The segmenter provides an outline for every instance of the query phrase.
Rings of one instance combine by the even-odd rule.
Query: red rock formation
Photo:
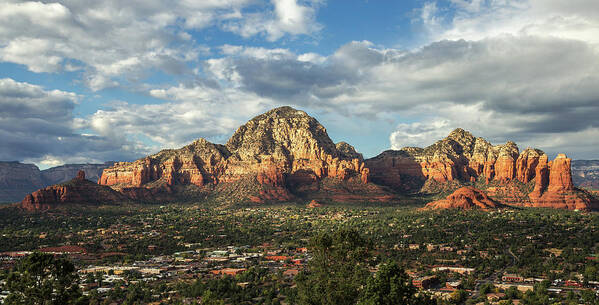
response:
[[[575,188],[572,182],[570,160],[561,154],[552,162],[548,163],[547,157],[542,151],[529,148],[520,153],[515,143],[509,142],[503,145],[494,146],[482,138],[476,138],[462,129],[456,129],[446,138],[424,149],[411,147],[404,148],[398,151],[387,151],[374,158],[365,161],[373,181],[400,190],[407,190],[413,192],[439,192],[450,183],[476,183],[478,178],[484,178],[490,195],[509,204],[524,206],[537,206],[588,210],[592,206],[588,197]],[[527,183],[535,180],[534,190],[529,194],[524,192]]]
[[[521,153],[516,162],[516,178],[521,182],[526,184],[533,179],[536,175],[536,169],[540,159],[543,154],[542,151],[528,148]]]
[[[553,161],[548,164],[546,154],[540,158],[536,173],[535,188],[529,195],[531,201],[530,206],[576,210],[589,210],[594,209],[594,199],[587,194],[575,188],[572,182],[571,167],[571,159],[567,158],[565,154],[559,154]]]
[[[565,192],[573,190],[574,186],[572,182],[571,167],[571,159],[567,158],[565,154],[559,154],[549,165],[550,170],[549,175],[549,179],[548,192]]]
[[[462,187],[450,195],[445,199],[428,203],[425,208],[428,209],[462,209],[466,210],[475,209],[480,209],[487,210],[496,208],[500,206],[498,203],[491,199],[482,191],[473,187]]]
[[[77,180],[85,180],[85,172],[81,170],[79,170],[75,178]]]
[[[500,148],[498,157],[494,165],[495,173],[494,172],[495,179],[505,183],[512,180],[516,177],[516,160],[518,157],[518,150],[514,142],[510,142]]]
[[[228,153],[223,145],[215,145],[203,139],[200,139],[189,145],[177,150],[164,150],[157,154],[132,162],[123,162],[115,163],[112,167],[105,169],[98,183],[102,185],[110,186],[116,189],[140,187],[151,182],[158,182],[169,185],[180,184],[189,184],[201,186],[207,183],[215,183],[218,177],[224,170]]]
[[[518,148],[514,142],[508,142],[504,145],[494,146],[482,138],[476,138],[471,134],[461,129],[456,129],[446,138],[426,148],[406,147],[399,151],[387,151],[374,158],[366,160],[366,164],[371,170],[373,181],[396,188],[406,188],[406,180],[422,181],[420,184],[407,185],[408,188],[422,186],[426,180],[433,180],[440,183],[455,181],[475,182],[478,177],[484,176],[487,183],[493,180],[507,182],[516,178],[517,167],[516,162],[519,155]]]
[[[99,185],[85,179],[85,173],[79,170],[77,177],[66,183],[47,187],[34,192],[26,196],[20,204],[20,207],[28,211],[43,211],[69,204],[109,204],[124,203],[130,200],[122,194],[115,191],[108,187]]]
[[[546,154],[539,157],[538,163],[535,170],[535,184],[534,189],[529,195],[533,201],[538,200],[541,196],[547,189],[549,182],[549,175],[548,158]]]
[[[313,208],[320,207],[323,205],[321,204],[315,200],[312,200],[307,206],[309,208]]]
[[[294,197],[291,192],[304,192],[311,189],[318,192],[321,180],[330,178],[340,183],[356,178],[364,184],[368,184],[370,180],[370,170],[366,167],[361,154],[357,153],[352,146],[344,142],[334,144],[328,136],[324,127],[316,120],[305,113],[289,107],[280,107],[254,118],[238,129],[225,145],[216,145],[201,139],[181,149],[164,151],[133,162],[118,163],[104,171],[99,183],[124,192],[137,199],[149,193],[143,189],[163,186],[194,185],[199,187],[210,185],[217,192],[222,189],[230,192],[229,188],[215,188],[214,186],[225,183],[249,183],[253,180],[262,186],[248,185],[239,198],[248,198],[253,201],[260,202],[288,200]],[[177,192],[177,188],[172,188],[173,192]]]

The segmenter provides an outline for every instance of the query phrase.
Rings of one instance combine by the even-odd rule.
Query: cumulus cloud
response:
[[[242,18],[225,23],[223,28],[238,34],[246,38],[257,35],[263,35],[267,40],[272,41],[278,40],[286,34],[295,35],[310,35],[319,32],[322,27],[315,19],[315,14],[320,1],[314,0],[300,3],[296,0],[271,0],[273,10],[267,10],[263,12],[245,14]]]
[[[188,73],[187,63],[196,61],[199,55],[208,54],[209,48],[197,44],[189,33],[212,26],[221,26],[226,29],[225,23],[236,22],[245,23],[253,17],[242,13],[243,9],[255,3],[249,0],[191,1],[166,2],[157,0],[144,1],[62,1],[58,2],[6,1],[0,3],[0,61],[9,62],[25,65],[29,70],[37,73],[81,70],[82,76],[80,80],[94,91],[142,79],[153,69],[175,75]],[[301,5],[292,0],[276,0],[271,10],[264,13],[273,15],[272,22],[267,21],[268,27],[254,33],[240,32],[246,38],[266,31],[270,40],[276,40],[287,34],[292,35],[309,34],[319,29],[314,20],[314,6]]]
[[[435,124],[400,125],[392,136],[391,146],[431,143],[452,128],[459,127],[468,128],[476,134],[504,142],[508,139],[529,143],[528,139],[539,137],[555,138],[565,133],[586,133],[598,127],[595,119],[599,114],[599,73],[599,49],[589,42],[550,36],[512,35],[506,34],[473,41],[461,40],[444,40],[410,51],[382,48],[365,41],[348,43],[329,56],[313,61],[306,61],[303,54],[298,55],[284,49],[271,50],[239,47],[225,53],[231,56],[206,61],[205,71],[221,82],[229,83],[235,89],[295,105],[339,113],[357,118],[376,119],[393,113],[401,117],[411,117],[413,121],[432,120]],[[439,132],[424,132],[418,137],[416,130],[438,128]],[[437,122],[447,122],[441,127]]]
[[[2,141],[0,148],[0,160],[23,160],[44,165],[52,165],[65,162],[82,160],[100,162],[114,158],[121,159],[127,159],[139,153],[125,142],[116,142],[110,139],[94,135],[84,135],[78,129],[81,123],[73,117],[73,111],[79,98],[76,94],[58,90],[46,90],[39,86],[4,78],[0,80],[0,137]]]
[[[499,1],[455,0],[426,2],[418,15],[429,30],[430,42],[411,50],[378,46],[368,41],[353,41],[341,46],[331,54],[297,53],[289,49],[226,45],[208,50],[196,45],[188,33],[214,25],[245,37],[260,36],[273,41],[288,35],[313,35],[322,27],[314,20],[320,1],[275,0],[259,7],[267,10],[244,10],[253,3],[241,0],[172,4],[167,9],[162,2],[127,3],[117,7],[112,2],[2,3],[0,14],[0,60],[24,64],[34,72],[81,71],[85,82],[94,90],[141,78],[148,68],[186,75],[173,85],[145,85],[148,94],[164,102],[144,105],[116,101],[84,119],[73,119],[72,112],[78,97],[62,91],[49,91],[37,86],[14,82],[9,87],[19,95],[38,93],[26,98],[28,105],[44,96],[60,114],[44,113],[37,117],[32,107],[6,105],[4,118],[31,118],[29,125],[64,140],[70,134],[72,143],[90,146],[107,157],[117,150],[140,153],[166,147],[179,147],[198,137],[223,142],[234,129],[252,116],[275,106],[286,104],[336,116],[350,117],[355,121],[391,125],[385,134],[391,147],[426,146],[445,136],[454,128],[463,127],[498,144],[512,139],[524,146],[535,146],[550,152],[565,150],[575,153],[575,157],[595,157],[599,127],[596,119],[599,115],[599,7],[589,1],[577,0],[566,2],[557,0]],[[24,155],[52,162],[74,146],[64,145],[64,152],[59,152],[54,140],[37,153]],[[7,134],[26,125],[7,123],[1,130]],[[213,55],[208,59],[197,60],[198,51]],[[7,88],[3,91],[8,101],[16,101]],[[196,62],[194,73],[185,74],[189,66]],[[23,140],[14,147],[32,147]],[[44,157],[42,150],[51,151],[50,156]],[[17,156],[16,151],[4,156]]]
[[[215,84],[196,83],[174,87],[149,90],[149,95],[166,101],[160,104],[140,105],[121,102],[114,103],[106,109],[100,110],[89,117],[87,126],[103,137],[128,139],[133,138],[150,139],[145,147],[154,152],[162,148],[178,148],[200,137],[222,144],[232,132],[251,117],[273,107],[274,101],[249,93],[245,93],[232,88],[211,87]]]
[[[596,1],[580,0],[567,1],[555,0],[516,0],[494,1],[468,0],[449,0],[445,1],[428,2],[423,6],[421,19],[424,25],[428,27],[432,35],[431,40],[436,41],[445,39],[458,40],[456,39],[477,40],[504,34],[546,36],[568,39],[575,39],[595,43],[599,42],[597,31],[599,31],[599,5]],[[447,4],[453,9],[444,11],[430,9],[430,7],[437,8],[437,3]]]
[[[591,151],[583,135],[596,134],[598,126],[596,119],[599,114],[599,51],[593,45],[580,40],[523,35],[502,35],[475,41],[444,40],[410,51],[378,47],[368,41],[352,42],[342,46],[331,55],[297,54],[287,49],[272,49],[226,45],[219,48],[223,57],[209,59],[203,62],[204,79],[191,84],[153,89],[148,94],[169,101],[163,104],[141,106],[125,103],[109,111],[99,111],[91,121],[113,122],[117,129],[142,134],[156,143],[174,148],[200,136],[222,139],[251,116],[276,105],[287,104],[324,113],[333,113],[359,120],[385,120],[396,126],[390,137],[390,147],[425,146],[445,136],[454,128],[463,127],[498,144],[512,139],[524,146],[535,146],[553,153],[561,147],[569,147],[580,156],[589,156]],[[413,123],[399,124],[390,117],[409,118]],[[93,129],[108,137],[99,124]]]
[[[430,139],[440,139],[446,136],[451,131],[450,122],[444,119],[435,119],[429,122],[402,123],[398,125],[395,131],[391,133],[390,138],[391,148],[397,150],[406,147],[424,147],[432,144]]]

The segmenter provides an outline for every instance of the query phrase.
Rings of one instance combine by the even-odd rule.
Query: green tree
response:
[[[308,271],[300,273],[296,278],[298,289],[298,305],[335,305],[356,304],[360,295],[361,290],[370,274],[367,263],[370,254],[368,242],[356,230],[342,229],[333,234],[327,233],[322,233],[311,239],[310,246],[314,255],[308,266]]]
[[[365,288],[358,304],[361,305],[405,305],[428,304],[435,304],[435,302],[423,296],[416,297],[417,290],[412,284],[411,280],[405,272],[394,262],[383,265],[381,267],[374,277],[370,277]]]
[[[7,278],[6,288],[10,292],[5,301],[5,304],[30,304],[34,305],[41,304],[48,305],[57,304],[83,304],[85,301],[78,286],[79,278],[72,263],[64,259],[58,259],[51,255],[38,252],[34,253],[24,258],[16,265]]]

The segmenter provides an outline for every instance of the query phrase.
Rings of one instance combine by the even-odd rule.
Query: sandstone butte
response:
[[[161,192],[176,192],[176,185],[191,185],[212,193],[234,188],[230,185],[242,185],[245,193],[240,195],[240,199],[258,202],[291,200],[299,194],[303,195],[327,191],[332,200],[355,200],[378,201],[391,199],[391,195],[375,185],[369,184],[369,170],[365,165],[362,155],[356,152],[352,146],[344,142],[335,144],[329,137],[324,127],[315,119],[304,112],[288,107],[280,107],[267,112],[252,119],[236,131],[225,145],[216,144],[200,139],[180,149],[166,150],[133,162],[120,162],[109,168],[105,169],[98,183],[114,188],[136,199],[149,199]],[[358,188],[351,192],[342,187],[335,187],[335,183],[349,183]]]
[[[466,210],[477,209],[488,210],[497,208],[501,205],[490,198],[482,191],[471,186],[468,186],[460,188],[450,195],[445,199],[428,203],[425,207],[425,209],[462,209]]]
[[[488,195],[503,203],[514,205],[537,207],[547,207],[577,210],[589,210],[598,208],[596,199],[588,193],[577,189],[572,185],[571,160],[561,153],[555,160],[548,162],[548,156],[540,150],[529,148],[520,153],[516,144],[512,141],[502,145],[493,145],[484,139],[477,137],[462,129],[456,129],[445,138],[426,148],[408,147],[398,150],[390,150],[365,161],[373,182],[410,192],[428,191],[426,187],[428,182],[433,181],[439,184],[445,184],[451,181],[476,183],[486,190]],[[534,183],[534,190],[529,193],[525,190],[527,185]]]
[[[324,127],[315,119],[304,112],[288,107],[279,107],[256,117],[237,129],[225,145],[211,143],[202,138],[180,149],[168,149],[133,162],[119,162],[104,170],[98,182],[136,201],[202,200],[209,199],[231,202],[248,201],[259,203],[302,200],[324,202],[389,201],[396,200],[398,193],[436,193],[467,185],[475,185],[496,201],[510,205],[587,210],[598,208],[594,196],[573,187],[570,160],[562,154],[550,163],[546,154],[537,149],[528,148],[521,153],[513,141],[502,145],[494,145],[461,129],[454,130],[445,138],[426,148],[408,147],[398,150],[388,150],[373,158],[366,160],[350,145],[344,142],[333,143]],[[58,184],[29,195],[24,201],[24,206],[30,207],[51,205],[58,202],[85,200],[85,195],[77,195],[78,189],[69,190]],[[110,202],[118,197],[112,192],[105,201]]]
[[[86,179],[84,171],[79,171],[76,177],[68,182],[43,188],[26,196],[20,204],[21,208],[28,211],[42,211],[69,204],[119,204],[128,202],[129,200],[126,196],[108,187],[99,185]]]
[[[313,200],[309,202],[307,206],[309,208],[313,208],[322,207],[322,204],[321,204],[315,200]]]

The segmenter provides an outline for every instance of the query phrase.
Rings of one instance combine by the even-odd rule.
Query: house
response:
[[[225,268],[223,269],[213,270],[209,272],[215,275],[227,275],[234,276],[247,270],[246,268]]]
[[[66,246],[52,247],[48,247],[39,249],[40,253],[41,252],[52,254],[84,254],[87,252],[85,248],[79,246],[65,245]]]
[[[505,282],[523,282],[524,280],[524,278],[522,276],[513,274],[506,274],[502,276],[502,281]]]
[[[417,288],[422,289],[427,289],[429,288],[438,281],[438,280],[437,276],[432,275],[434,276],[428,276],[416,278],[412,280],[412,284]]]

